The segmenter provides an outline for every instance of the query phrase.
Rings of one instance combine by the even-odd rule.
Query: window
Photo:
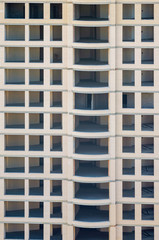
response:
[[[51,4],[50,5],[50,18],[53,19],[62,19],[62,4],[60,3],[53,3]]]

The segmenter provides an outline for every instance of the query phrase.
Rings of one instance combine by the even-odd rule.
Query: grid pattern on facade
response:
[[[110,2],[90,0],[58,1],[11,1],[4,0],[0,5],[0,67],[0,104],[1,108],[0,115],[0,153],[1,166],[0,171],[0,240],[16,239],[67,240],[158,240],[159,233],[158,176],[159,166],[158,162],[159,144],[158,106],[159,98],[158,84],[159,40],[159,5],[157,1],[123,2],[114,0]]]

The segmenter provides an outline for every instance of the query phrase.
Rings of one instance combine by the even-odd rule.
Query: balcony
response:
[[[109,20],[109,11],[108,4],[92,5],[94,4],[87,5],[89,4],[75,4],[75,8],[74,11],[75,13],[74,18],[75,20],[88,21],[105,21]]]
[[[123,226],[123,240],[129,240],[127,239],[131,240],[135,240],[135,227],[133,226],[134,227],[130,226]]]
[[[31,135],[30,137],[29,135],[29,151],[43,151],[44,145],[44,136],[35,136]]]
[[[35,240],[33,239],[38,240],[43,240],[44,233],[43,233],[44,231],[43,226],[45,225],[41,224],[29,224],[29,240]]]
[[[44,81],[44,70],[42,69],[30,69],[29,72],[29,84],[32,85],[43,85]]]
[[[125,153],[135,153],[135,138],[133,137],[123,137],[122,146],[122,152]]]
[[[154,131],[154,116],[152,115],[142,115],[141,118],[141,130],[144,131]]]
[[[123,159],[123,170],[122,174],[125,175],[135,175],[135,163],[134,159]]]
[[[24,63],[25,61],[25,48],[23,47],[6,47],[5,50],[5,62],[15,62]]]
[[[134,131],[135,129],[135,116],[133,115],[125,115],[121,116],[123,117],[122,121],[123,119],[123,128],[122,129],[126,131]]]
[[[141,19],[144,20],[153,20],[154,18],[154,5],[152,4],[142,4],[141,7]]]
[[[51,136],[50,143],[50,151],[62,151],[62,136]]]
[[[50,71],[50,85],[62,85],[62,70],[54,70],[56,69]]]
[[[75,219],[76,221],[89,222],[96,222],[109,221],[109,206],[87,206],[79,205],[75,205]]]
[[[30,113],[29,116],[29,129],[43,129],[44,121],[43,117],[44,118],[43,114],[35,113]]]
[[[5,106],[10,107],[24,107],[25,105],[25,92],[23,91],[5,91]]]
[[[135,30],[133,29],[136,29],[132,26],[123,26],[123,42],[134,42],[135,40]]]
[[[109,31],[108,27],[75,27],[75,37],[74,41],[76,42],[83,43],[108,43],[109,39]]]
[[[62,174],[62,158],[51,158],[50,161],[50,173],[55,174]]]
[[[50,63],[62,63],[63,60],[61,59],[63,59],[62,54],[62,48],[54,47],[55,48],[50,48]]]
[[[142,227],[142,240],[148,240],[146,239],[150,240],[154,240],[154,227]]]
[[[51,208],[50,214],[50,218],[62,218],[62,203],[60,202],[53,202],[55,203],[51,202],[50,205],[50,210]]]
[[[22,195],[26,194],[24,192],[24,180],[12,179],[6,179],[5,182],[5,193],[3,194],[8,195]]]
[[[142,137],[141,142],[141,149],[142,153],[154,153],[154,138],[148,137]]]
[[[147,160],[142,160],[141,174],[145,176],[153,176],[154,174],[154,160],[149,160],[145,159]]]
[[[92,71],[86,72],[88,71],[75,71],[75,87],[86,87],[91,88],[96,87],[94,88],[103,87],[108,87],[109,81],[109,75],[107,71],[98,72]]]
[[[123,86],[134,86],[135,84],[135,71],[131,70],[123,70]]]
[[[25,127],[25,117],[24,113],[5,113],[5,128],[9,129],[13,128],[14,129],[24,129]]]
[[[5,150],[8,151],[24,151],[25,149],[25,140],[23,135],[6,135],[5,138]]]
[[[122,63],[125,64],[134,64],[135,62],[135,50],[132,48],[123,48],[123,59]]]
[[[50,41],[62,41],[62,26],[58,26],[55,25],[51,26],[50,27]]]
[[[135,5],[133,4],[123,4],[123,19],[126,20],[131,20],[135,19]]]
[[[108,65],[108,49],[75,49],[75,59],[74,63],[80,65]]]
[[[142,182],[142,186],[141,193],[142,196],[140,197],[145,198],[154,198],[154,182]]]
[[[32,218],[43,218],[43,204],[44,206],[43,202],[29,202],[29,217]]]
[[[50,107],[59,107],[57,108],[62,107],[62,92],[51,92],[50,95]]]
[[[76,138],[75,141],[75,154],[90,154],[94,155],[107,154],[109,153],[108,148],[108,138],[100,139],[94,139],[88,138],[90,139],[84,138]]]
[[[25,171],[25,162],[24,157],[5,157],[5,172],[8,173],[24,173]]]
[[[60,3],[51,3],[50,6],[50,19],[62,19],[62,4]]]
[[[141,49],[141,64],[154,64],[154,49],[153,49],[143,48],[145,49]]]
[[[133,204],[123,204],[123,220],[135,220],[135,205]]]
[[[50,183],[50,196],[62,196],[62,180],[52,180]]]
[[[131,198],[129,197],[134,198],[135,196],[135,183],[133,182],[125,182],[127,181],[123,182],[123,188],[122,186],[123,192],[122,190],[122,195],[123,199],[125,197]]]
[[[141,211],[142,216],[142,220],[148,220],[153,221],[154,219],[154,205],[148,204],[142,204],[142,213]]]
[[[62,114],[51,114],[50,117],[50,129],[62,129]]]
[[[141,96],[141,108],[146,109],[153,109],[154,107],[154,94],[152,93],[142,93]]]
[[[29,50],[29,62],[32,63],[43,63],[44,59],[44,49],[41,47],[30,47]]]
[[[5,28],[5,40],[8,41],[24,41],[25,39],[25,26],[23,25],[6,25]]]
[[[40,92],[36,91],[38,92],[30,91],[29,94],[29,107],[43,107],[44,102],[43,98],[45,97],[43,97],[44,93],[42,92]]]
[[[50,240],[62,240],[63,239],[62,232],[62,225],[58,225],[54,224],[52,225],[51,225],[50,229],[51,235],[50,236]]]
[[[94,240],[92,239],[97,240],[109,240],[109,229],[105,228],[101,229],[96,229],[88,228],[90,229],[84,228],[75,228],[75,240]]]
[[[5,18],[8,19],[24,19],[25,17],[25,4],[23,3],[5,3]]]
[[[32,19],[43,19],[43,4],[41,3],[30,3],[29,6],[29,18]]]
[[[135,94],[134,93],[130,93],[124,92],[122,98],[123,96],[123,108],[135,108]]]
[[[109,102],[108,103],[109,99],[108,96],[110,96],[106,93],[102,94],[95,94],[75,93],[75,109],[86,110],[108,110]]]
[[[23,69],[6,69],[5,72],[5,84],[13,84],[20,85],[25,84],[25,70]]]
[[[44,160],[43,158],[39,158],[35,157],[37,158],[31,158],[30,156],[29,161],[29,173],[43,173],[44,171]]]
[[[141,41],[144,42],[153,42],[154,40],[154,27],[152,26],[142,26],[141,29]]]
[[[29,40],[32,41],[43,41],[44,39],[43,28],[45,28],[41,25],[31,25],[29,28]]]
[[[75,198],[79,199],[88,200],[100,200],[109,199],[109,184],[107,183],[75,183]]]
[[[87,161],[75,160],[75,176],[82,177],[108,177],[108,161]]]
[[[75,131],[84,132],[107,132],[109,129],[108,116],[75,116]]]
[[[5,211],[4,216],[7,217],[24,217],[24,202],[20,202],[16,201],[16,202],[7,201],[5,202],[4,203],[5,207]]]
[[[24,224],[7,223],[6,223],[4,224],[5,230],[5,234],[4,239],[16,239],[14,240],[20,239],[24,239]]]
[[[29,196],[43,196],[44,189],[44,185],[43,180],[29,180]]]

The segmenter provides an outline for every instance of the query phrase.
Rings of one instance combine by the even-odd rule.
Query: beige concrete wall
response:
[[[1,78],[0,85],[0,98],[1,102],[0,113],[0,154],[0,185],[1,189],[0,196],[0,240],[4,240],[5,230],[11,231],[25,229],[25,240],[29,240],[29,224],[44,224],[44,240],[49,240],[52,233],[52,224],[58,224],[62,225],[63,240],[76,240],[75,229],[79,227],[92,228],[103,228],[103,232],[109,227],[109,240],[123,240],[122,234],[123,226],[135,226],[135,240],[141,240],[142,226],[154,226],[154,240],[158,240],[159,228],[158,223],[159,219],[158,214],[158,179],[159,168],[158,163],[159,146],[158,104],[159,100],[158,93],[158,81],[159,73],[158,69],[159,51],[158,47],[159,35],[159,5],[158,1],[154,0],[154,20],[141,20],[141,3],[152,3],[150,0],[135,2],[135,20],[122,20],[122,4],[132,3],[132,1],[118,1],[76,0],[72,1],[66,0],[62,1],[63,19],[50,19],[50,0],[44,2],[44,19],[29,19],[29,3],[39,2],[35,0],[25,1],[25,19],[4,19],[5,5],[8,1],[4,0],[0,5],[0,74]],[[109,207],[110,218],[108,222],[86,222],[74,221],[74,205],[96,205],[104,209]],[[90,200],[78,199],[74,198],[75,188],[75,182],[92,183],[96,182],[100,183],[101,188],[105,188],[105,183],[109,183],[109,199],[99,200]],[[75,93],[95,94],[109,93],[109,110],[83,110],[75,109]],[[100,160],[100,167],[105,166],[105,160],[109,160],[108,165],[109,176],[105,177],[85,177],[75,176],[75,160],[94,161]],[[108,116],[109,132],[93,132],[75,131],[74,127],[75,115],[90,116],[101,116],[100,123],[105,124],[104,116]],[[96,155],[86,154],[75,154],[75,138],[97,138],[103,147],[108,138],[109,153]],[[74,19],[74,4],[88,4],[101,4],[97,15],[103,17],[108,8],[109,21],[79,21]],[[105,71],[108,71],[109,87],[75,87],[75,71],[95,71],[99,73],[101,82],[105,81]],[[99,36],[104,40],[107,35],[102,28],[108,28],[108,43],[88,43],[74,42],[80,37],[77,30],[75,39],[75,27],[85,27],[100,27]],[[86,49],[99,49],[98,59],[104,60],[108,50],[108,65],[75,65],[75,50],[82,49],[83,57],[88,57]],[[25,208],[25,218],[8,218],[4,216],[4,201],[24,202]],[[29,85],[29,70],[44,69],[44,85]],[[44,202],[44,217],[32,219],[28,215],[29,201],[35,206],[40,201]],[[141,115],[150,115],[154,115],[154,131],[141,131]],[[154,198],[142,198],[141,193],[142,182],[154,182],[155,193]],[[154,205],[154,221],[141,220],[142,203]],[[141,86],[141,74],[142,70],[154,70],[154,86]],[[148,154],[141,152],[142,137],[154,137],[154,153]],[[141,42],[141,36],[142,26],[154,26],[154,42]],[[122,147],[123,137],[135,137],[135,153],[122,153]],[[17,158],[24,159],[25,173],[11,173],[5,172],[5,162],[9,156],[14,161],[9,164],[10,167],[23,166],[23,161],[16,161]],[[154,64],[141,64],[141,49],[150,48],[154,49]],[[135,70],[135,86],[123,86],[122,70]],[[38,34],[38,30],[34,31],[36,25],[44,25],[44,41],[29,41],[29,28],[33,27],[34,36]],[[50,219],[50,205],[57,202],[62,202],[63,217],[59,219]],[[122,206],[124,204],[135,204],[135,220],[123,220]],[[154,176],[146,176],[141,174],[142,164],[142,159],[149,160],[154,160]],[[123,165],[123,159],[135,159],[135,175],[123,175],[122,171]],[[135,180],[135,198],[123,198],[122,193],[123,181],[129,181],[129,188]],[[133,115],[135,119],[135,131],[124,131],[122,127],[123,123],[122,115]],[[134,93],[135,108],[122,108],[122,93]],[[122,37],[123,26],[134,26],[134,42],[123,42]],[[31,180],[44,180],[44,196],[29,196],[29,187],[39,186],[39,182]],[[32,114],[32,121],[37,124],[39,117],[35,113],[44,113],[44,129],[29,129],[29,114]],[[22,187],[26,188],[24,196],[4,195],[5,187],[11,188],[15,186]],[[38,144],[38,139],[29,137],[44,135],[44,151],[29,151],[29,144]],[[123,64],[123,48],[134,49],[134,64]],[[51,152],[52,136],[62,136],[63,151]],[[62,197],[50,196],[51,185],[58,180],[62,180]],[[40,157],[44,159],[44,173],[29,173],[29,157],[33,166],[37,166]],[[62,174],[50,173],[52,165],[51,158],[62,158]],[[29,63],[30,50],[32,50],[32,58],[37,58],[37,50],[40,46],[44,48],[44,63]],[[50,129],[53,114],[62,114],[62,129]],[[62,85],[56,85],[50,84],[53,70],[62,70]],[[44,107],[29,107],[29,95],[34,103],[39,98],[38,94],[41,90],[44,94]],[[4,147],[6,142],[13,146],[21,143],[25,142],[25,151],[6,151]],[[62,26],[62,41],[52,41],[52,34],[54,26]],[[50,107],[54,93],[62,93],[62,107]],[[62,63],[53,63],[53,48],[62,48]],[[5,128],[5,123],[14,124],[23,122],[23,115],[25,122],[25,129]],[[25,107],[5,107],[7,99],[10,103],[17,102],[25,102]],[[25,41],[17,41],[5,40],[5,36],[13,37],[23,35],[25,30]],[[143,93],[145,104],[149,104],[153,97],[154,103],[154,109],[141,108]],[[19,54],[26,62],[5,62],[6,55],[12,60],[16,60]],[[5,84],[5,79],[19,82],[25,78],[25,84]],[[36,80],[39,72],[34,72],[32,78]],[[13,203],[8,209],[16,209]],[[31,229],[37,229],[37,225],[31,225]],[[83,99],[79,97],[78,101],[82,104]],[[16,113],[21,114],[17,119]],[[80,60],[77,53],[76,60]],[[17,4],[17,0],[11,0]],[[58,95],[56,100],[61,99]],[[57,4],[62,2],[57,0]],[[9,118],[9,114],[14,114]],[[130,167],[129,163],[125,166]],[[79,83],[79,75],[77,79]]]

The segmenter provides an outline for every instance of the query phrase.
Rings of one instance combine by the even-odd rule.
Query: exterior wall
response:
[[[29,3],[40,3],[36,0],[25,1],[25,19],[5,19],[5,3],[9,2],[5,0],[0,3],[0,103],[0,160],[1,164],[0,171],[0,240],[6,239],[5,231],[11,232],[24,229],[24,240],[30,239],[28,228],[37,229],[37,224],[43,224],[43,240],[49,240],[53,232],[52,225],[61,225],[63,240],[76,240],[79,228],[98,229],[103,228],[105,232],[109,229],[109,240],[123,240],[123,227],[135,226],[135,240],[142,240],[142,227],[154,227],[154,240],[158,240],[159,233],[158,198],[159,179],[158,174],[159,169],[158,160],[159,146],[158,104],[159,100],[158,89],[158,79],[159,73],[158,69],[159,51],[157,44],[159,40],[159,32],[158,19],[159,5],[157,0],[153,0],[154,8],[154,20],[141,20],[141,4],[148,4],[152,2],[147,0],[133,3],[129,0],[125,1],[70,0],[56,1],[56,3],[62,3],[63,19],[50,19],[50,0],[42,1],[44,5],[44,19],[29,19]],[[75,4],[108,4],[108,20],[74,20],[75,13],[79,18]],[[101,110],[79,109],[75,108],[75,97],[76,93],[85,94],[108,94],[108,109]],[[105,187],[105,183],[109,183],[109,199],[80,199],[75,196],[80,187],[75,188],[75,183],[100,183],[101,189]],[[109,221],[80,221],[75,219],[75,206],[99,206],[104,209],[108,207],[109,211]],[[88,161],[98,161],[101,168],[104,164],[104,160],[108,160],[108,176],[79,176],[75,174],[75,160]],[[75,130],[75,116],[102,116],[100,124],[104,124],[104,117],[108,116],[109,131],[89,131]],[[108,87],[87,87],[75,86],[75,71],[98,72],[102,83],[105,79],[104,71],[108,71]],[[108,140],[108,154],[94,153],[76,153],[75,149],[80,146],[79,142],[75,143],[76,138],[81,139],[98,139],[101,147],[105,145],[106,138]],[[75,27],[94,27],[101,27],[98,33],[102,41],[106,37],[102,27],[108,28],[108,42],[81,42],[79,31],[75,31]],[[83,49],[83,58],[87,56],[86,49],[97,49],[97,60],[104,61],[108,51],[108,64],[78,64],[80,53],[76,51]],[[10,202],[24,202],[25,217],[6,217],[5,212],[5,201]],[[19,157],[24,160],[25,171],[16,173],[6,172],[6,164],[9,157],[15,159]],[[43,217],[29,218],[29,202],[43,202]],[[44,75],[43,84],[29,84],[29,71],[33,69],[43,69]],[[30,26],[43,25],[43,41],[30,41]],[[141,42],[141,26],[154,26],[154,41]],[[150,70],[154,72],[154,86],[141,86],[141,71]],[[30,114],[43,113],[43,128],[30,128],[29,121]],[[154,115],[154,131],[143,131],[141,127],[142,123],[142,115]],[[154,182],[154,198],[143,198],[141,192],[143,182]],[[154,153],[142,153],[142,137],[150,137],[154,139]],[[142,220],[142,204],[150,204],[154,206],[154,220]],[[123,219],[123,204],[135,204],[135,220]],[[123,4],[134,4],[135,10],[135,19],[122,19]],[[134,86],[123,86],[123,70],[134,70],[135,80]],[[154,64],[142,64],[141,60],[142,52],[146,48],[154,50]],[[123,130],[123,122],[121,118],[125,115],[133,115],[135,119],[135,130]],[[135,152],[123,152],[123,137],[135,137]],[[142,175],[142,160],[154,160],[154,175]],[[51,203],[62,202],[62,218],[50,218]],[[135,108],[123,108],[123,93],[134,93]],[[123,26],[134,26],[134,41],[123,41]],[[129,182],[129,188],[135,181],[135,197],[123,197],[123,182]],[[123,160],[130,160],[134,160],[135,171],[134,175],[128,174],[123,174]],[[4,116],[13,113],[24,114],[25,128],[6,128],[5,123],[14,125],[23,123],[23,115],[16,120],[15,114],[9,120]],[[62,70],[62,85],[56,85],[50,84],[53,70]],[[52,120],[52,114],[62,114],[62,129],[50,128]],[[51,173],[52,159],[62,158],[62,173]],[[30,50],[33,46],[32,57],[37,57],[36,48],[43,48],[43,62],[30,62]],[[129,58],[131,49],[134,49],[134,64],[123,64],[123,51],[126,47],[128,51],[127,58]],[[62,26],[62,41],[52,41],[53,26]],[[62,180],[62,196],[50,196],[54,183],[56,185],[58,180]],[[43,172],[31,173],[29,160],[32,159],[32,167],[37,165],[39,158],[43,158]],[[62,93],[62,106],[51,107],[53,93]],[[52,142],[57,143],[52,137],[60,136],[62,140],[62,151],[51,151]],[[24,140],[24,151],[14,149],[9,151],[4,148],[7,141],[11,146],[16,146],[22,143],[21,137],[17,140],[16,136],[22,136]],[[43,180],[43,194],[39,196],[29,194],[29,188],[41,186],[39,180]],[[15,187],[24,189],[24,195],[6,195],[4,190]],[[39,92],[43,92],[43,106],[29,106],[30,94],[33,93],[32,102],[39,100]],[[62,63],[54,63],[53,54],[55,48],[62,48]],[[43,150],[30,150],[29,146],[39,144],[39,139],[35,140],[32,136],[43,136]],[[151,98],[149,94],[153,94],[154,108],[142,108],[142,93],[146,94],[145,104],[149,105]],[[16,35],[15,30],[18,36],[25,31],[25,41],[6,40],[6,35],[13,39]],[[6,79],[10,79],[20,81],[25,78],[25,84],[6,84]],[[11,106],[6,106],[7,100],[11,103],[25,103],[23,107]],[[101,5],[97,16],[105,17],[105,8]],[[32,121],[37,124],[40,118],[34,114]],[[16,164],[12,163],[10,167],[23,167],[17,160]],[[16,62],[18,54],[21,58],[25,62]],[[87,99],[77,99],[81,105]],[[12,69],[18,69],[22,70],[16,74]],[[12,62],[5,62],[8,55]],[[13,203],[9,209],[16,210]],[[77,74],[76,80],[79,84],[80,78]],[[9,32],[9,25],[15,27]],[[104,100],[99,98],[100,106]],[[11,3],[17,3],[17,0],[12,0]],[[36,79],[38,73],[34,73]],[[130,101],[134,101],[132,95]],[[129,138],[128,143],[133,140]],[[130,167],[129,163],[125,166]],[[7,180],[16,180],[11,182]]]

